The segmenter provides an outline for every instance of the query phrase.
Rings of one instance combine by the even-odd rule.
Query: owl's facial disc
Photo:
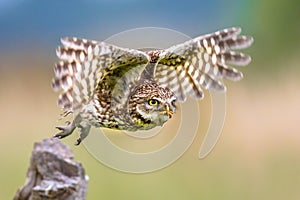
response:
[[[131,97],[130,96],[129,105],[135,105],[129,108],[130,114],[133,120],[133,122],[143,129],[148,129],[152,128],[156,126],[161,126],[172,117],[176,109],[175,103],[176,97],[174,93],[170,89],[161,87],[157,84],[153,82],[145,81],[145,83],[138,86]]]
[[[149,99],[145,99],[144,103],[137,107],[137,112],[145,119],[151,121],[151,123],[161,126],[172,117],[176,109],[175,104],[175,98],[173,99],[169,99],[165,100],[158,97],[153,97]]]

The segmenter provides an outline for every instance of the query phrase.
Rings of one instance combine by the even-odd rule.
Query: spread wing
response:
[[[98,87],[100,82],[105,75],[122,67],[124,69],[129,70],[132,68],[148,63],[149,56],[143,52],[137,50],[122,48],[102,42],[95,41],[76,38],[61,38],[62,46],[58,47],[56,52],[58,57],[61,61],[56,64],[54,68],[55,76],[52,83],[52,86],[55,91],[62,90],[62,92],[59,96],[58,103],[60,107],[67,111],[74,111],[90,101]],[[118,72],[113,75],[118,75]]]
[[[227,65],[243,66],[247,65],[251,60],[250,56],[232,50],[242,49],[249,47],[253,41],[253,37],[240,36],[241,28],[229,28],[214,33],[201,36],[165,50],[161,53],[159,58],[155,73],[155,79],[161,86],[170,88],[176,95],[179,101],[185,101],[187,93],[190,97],[199,98],[203,98],[203,92],[201,88],[202,87],[208,90],[226,91],[226,88],[222,82],[223,78],[235,81],[240,80],[243,76],[243,74],[234,68]]]

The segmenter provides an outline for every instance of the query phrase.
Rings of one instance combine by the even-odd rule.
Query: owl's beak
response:
[[[167,115],[168,115],[171,120],[173,113],[170,109],[169,105],[166,104],[165,106]]]

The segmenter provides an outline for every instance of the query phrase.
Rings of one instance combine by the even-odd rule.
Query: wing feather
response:
[[[186,94],[195,98],[203,98],[203,92],[200,87],[202,87],[207,90],[226,91],[226,88],[222,82],[223,79],[227,79],[235,81],[240,80],[244,75],[236,69],[229,65],[240,66],[245,66],[251,62],[250,56],[233,50],[243,49],[249,47],[253,41],[253,37],[244,36],[240,36],[241,28],[230,28],[201,36],[178,45],[173,46],[163,51],[160,55],[156,69],[155,75],[155,79],[158,83],[166,85],[177,95],[179,101],[185,101]],[[173,81],[174,77],[169,75],[175,73],[177,73],[179,81],[174,85],[168,84],[169,81]],[[178,90],[179,87],[183,90]]]
[[[62,46],[59,46],[56,51],[57,56],[61,61],[56,64],[54,68],[55,77],[52,82],[52,86],[55,91],[62,90],[58,102],[59,106],[66,110],[74,111],[86,104],[93,98],[99,84],[105,75],[115,70],[126,66],[128,70],[135,67],[149,62],[149,56],[143,52],[136,50],[122,48],[102,42],[91,40],[81,39],[72,37],[74,38],[62,38],[61,40]]]

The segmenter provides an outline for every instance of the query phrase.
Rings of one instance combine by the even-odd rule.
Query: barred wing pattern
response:
[[[93,97],[99,83],[104,74],[119,67],[130,66],[133,68],[138,65],[148,63],[149,58],[148,55],[143,52],[137,50],[122,48],[102,42],[76,38],[61,38],[62,46],[58,47],[56,51],[57,56],[62,60],[54,66],[55,77],[52,83],[53,90],[57,91],[62,90],[62,92],[59,96],[58,103],[60,107],[67,111],[73,112],[80,109],[84,105],[88,103]]]
[[[179,101],[183,102],[186,98],[186,94],[194,98],[200,99],[203,98],[203,91],[201,90],[201,86],[207,90],[226,91],[226,88],[222,82],[222,78],[223,78],[235,81],[240,80],[243,76],[243,74],[234,68],[227,66],[229,64],[237,66],[246,66],[251,60],[250,56],[238,52],[232,51],[234,50],[246,48],[252,44],[254,38],[245,36],[239,36],[241,29],[239,28],[229,28],[210,34],[204,35],[188,41],[182,44],[177,45],[165,50],[160,54],[158,63],[155,74],[155,79],[161,86],[170,88],[176,95]]]
[[[93,98],[99,84],[107,73],[119,68],[128,70],[138,68],[141,70],[150,62],[157,61],[155,68],[154,80],[163,87],[167,87],[173,91],[177,97],[177,100],[181,102],[185,101],[187,95],[199,99],[203,98],[203,93],[202,88],[210,90],[225,91],[226,89],[222,81],[223,78],[235,81],[239,80],[243,77],[242,73],[227,65],[243,66],[248,64],[252,60],[249,56],[232,50],[236,50],[246,48],[252,44],[254,38],[245,36],[240,36],[241,28],[229,28],[214,33],[201,36],[178,45],[173,46],[165,50],[158,50],[153,54],[132,49],[122,48],[102,42],[76,38],[62,38],[62,46],[58,47],[56,52],[58,57],[61,61],[57,63],[54,68],[55,76],[53,80],[52,85],[55,91],[63,90],[59,97],[58,103],[64,110],[73,112],[79,109]],[[118,72],[113,74],[118,76]]]

